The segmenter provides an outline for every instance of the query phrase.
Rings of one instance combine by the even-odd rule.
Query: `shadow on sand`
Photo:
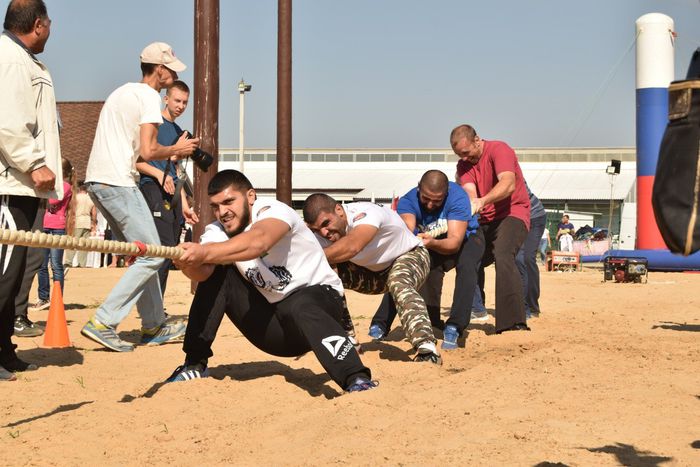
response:
[[[83,354],[73,347],[66,348],[37,348],[26,350],[19,350],[17,354],[19,358],[28,362],[36,364],[40,367],[51,366],[65,367],[82,364],[84,360]]]
[[[620,464],[630,466],[653,467],[658,466],[663,463],[673,460],[672,457],[659,456],[647,451],[639,450],[632,445],[620,443],[615,443],[614,445],[610,445],[594,448],[583,448],[590,452],[599,453],[604,453],[613,454]]]
[[[661,324],[651,326],[653,330],[658,328],[672,330],[677,331],[696,332],[700,332],[700,324],[675,323],[671,322],[664,322]]]
[[[295,369],[276,361],[265,361],[263,362],[251,362],[236,364],[221,365],[209,368],[210,376],[220,381],[227,377],[239,381],[244,381],[280,375],[288,382],[307,392],[314,397],[322,396],[329,400],[342,394],[342,392],[325,384],[331,380],[327,374],[317,374],[308,369]],[[128,403],[140,398],[152,398],[166,382],[158,382],[142,394],[135,396],[127,394],[118,402]],[[187,382],[178,382],[169,384],[187,385]]]
[[[79,403],[62,405],[58,407],[50,412],[44,414],[38,415],[28,418],[9,423],[3,426],[3,428],[9,428],[18,426],[23,424],[52,416],[56,414],[76,410],[85,405],[93,403],[95,401],[84,401]]]

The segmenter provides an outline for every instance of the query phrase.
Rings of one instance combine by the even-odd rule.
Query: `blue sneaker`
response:
[[[458,343],[459,333],[457,329],[454,325],[446,325],[443,334],[444,339],[442,345],[441,343],[441,348],[445,350],[453,350],[458,348]]]
[[[372,389],[378,386],[378,381],[371,380],[365,377],[357,377],[352,384],[349,385],[345,390],[345,392],[356,392],[368,390]]]
[[[207,366],[200,363],[192,365],[182,365],[176,368],[172,375],[165,381],[169,383],[174,382],[185,381],[209,377],[209,372]]]
[[[385,331],[378,325],[374,324],[370,326],[368,334],[373,340],[378,341],[383,339],[385,335]]]

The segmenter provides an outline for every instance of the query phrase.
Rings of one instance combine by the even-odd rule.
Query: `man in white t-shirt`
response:
[[[425,280],[430,270],[430,256],[421,239],[412,234],[398,214],[390,209],[372,203],[360,202],[342,205],[326,194],[314,193],[305,200],[303,211],[304,219],[324,247],[324,251],[329,262],[336,267],[345,288],[368,294],[381,294],[388,291],[394,300],[405,334],[417,353],[414,360],[442,364],[425,303],[417,290]]]
[[[128,83],[116,89],[107,99],[101,111],[87,168],[86,179],[89,194],[97,208],[107,220],[114,237],[118,240],[160,245],[159,238],[149,209],[136,183],[138,174],[134,165],[138,159],[148,160],[165,159],[173,156],[186,157],[197,147],[199,140],[183,135],[173,146],[163,146],[157,143],[158,126],[162,123],[159,91],[172,85],[178,74],[187,67],[176,57],[168,44],[156,41],[145,48],[140,55],[143,79],[138,83]],[[186,325],[179,321],[166,321],[157,273],[164,259],[151,257],[139,257],[127,270],[92,318],[82,329],[82,334],[111,350],[121,352],[132,351],[135,346],[118,338],[116,327],[128,314],[135,303],[142,321],[142,344],[155,345],[182,339]]]
[[[190,311],[184,345],[185,364],[177,368],[167,381],[182,381],[207,376],[208,359],[213,355],[211,347],[222,318],[225,313],[246,338],[259,349],[276,356],[293,357],[312,351],[332,379],[346,391],[366,390],[376,386],[369,369],[363,365],[357,352],[340,324],[343,307],[343,285],[326,260],[324,253],[313,234],[295,211],[285,204],[273,199],[258,199],[250,181],[239,171],[225,170],[216,174],[209,183],[208,194],[217,221],[207,226],[199,244],[185,243],[180,246],[186,251],[175,263],[189,278],[199,282]]]

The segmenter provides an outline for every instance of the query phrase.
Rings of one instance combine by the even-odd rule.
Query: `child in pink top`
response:
[[[65,235],[68,228],[71,211],[73,188],[71,184],[75,182],[75,176],[72,164],[63,157],[62,161],[64,197],[60,200],[50,198],[43,222],[43,232],[50,234]],[[39,300],[33,308],[38,309],[46,308],[50,299],[50,287],[48,267],[50,261],[53,274],[53,281],[59,281],[62,292],[64,284],[63,249],[52,249],[45,249],[45,258],[38,274],[38,290]]]

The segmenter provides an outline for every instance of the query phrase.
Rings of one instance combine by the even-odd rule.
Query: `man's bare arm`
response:
[[[199,144],[199,138],[188,138],[184,132],[173,146],[166,146],[160,145],[157,141],[158,126],[153,123],[140,124],[140,156],[146,161],[153,160],[166,159],[174,155],[179,158],[183,158],[190,155]]]
[[[515,173],[510,171],[505,171],[497,174],[498,182],[483,198],[484,205],[491,204],[509,197],[515,190],[516,184],[516,180]]]
[[[400,216],[410,231],[413,232],[416,230],[416,218],[414,214],[408,213],[401,213]]]
[[[472,214],[481,212],[485,205],[492,204],[506,198],[512,194],[515,190],[515,172],[505,171],[497,174],[498,182],[489,192],[479,199],[475,184],[469,182],[462,185],[470,198],[472,209]]]
[[[290,229],[289,225],[278,219],[271,218],[256,222],[249,231],[241,233],[226,241],[211,243],[204,245],[189,243],[180,245],[185,251],[178,261],[186,266],[193,266],[205,264],[230,264],[236,261],[244,261],[259,257],[265,253],[285,235]]]
[[[438,253],[445,255],[450,255],[456,253],[459,249],[464,241],[467,227],[467,221],[452,220],[448,220],[448,229],[446,238],[442,239],[436,239],[431,237],[426,234],[418,234],[422,239],[425,247]]]
[[[348,261],[359,253],[372,239],[378,233],[378,228],[367,224],[354,227],[346,236],[341,238],[337,241],[324,249],[327,259],[330,264],[336,264]]]

